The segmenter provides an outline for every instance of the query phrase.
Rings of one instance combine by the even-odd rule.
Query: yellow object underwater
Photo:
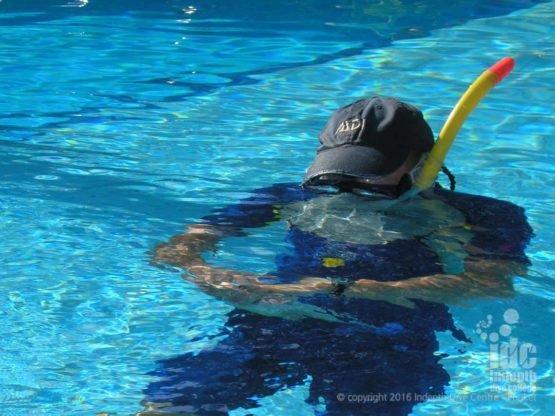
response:
[[[322,259],[322,265],[327,268],[332,268],[344,266],[345,262],[343,259],[337,258],[326,257]]]
[[[514,59],[507,57],[502,59],[479,76],[469,87],[451,112],[439,135],[437,140],[423,165],[422,170],[415,182],[416,193],[428,188],[432,186],[441,168],[449,150],[460,128],[468,116],[488,92],[507,75],[511,72],[514,67]]]

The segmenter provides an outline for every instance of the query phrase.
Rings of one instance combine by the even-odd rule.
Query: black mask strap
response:
[[[450,182],[450,191],[454,191],[456,186],[456,181],[455,177],[445,165],[442,165],[441,171],[447,176]]]

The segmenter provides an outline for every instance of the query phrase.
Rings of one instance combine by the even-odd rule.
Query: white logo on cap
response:
[[[359,119],[351,119],[342,122],[336,131],[335,134],[339,134],[351,132],[360,129],[363,125],[363,120]]]

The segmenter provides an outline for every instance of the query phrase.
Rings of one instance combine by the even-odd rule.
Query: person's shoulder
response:
[[[300,183],[295,183],[291,182],[289,183],[277,183],[251,191],[251,193],[259,199],[266,200],[267,202],[282,203],[291,202],[313,198],[316,194],[315,192],[302,186]]]
[[[508,208],[524,212],[523,208],[509,201],[502,200],[492,197],[478,195],[455,191],[452,191],[441,188],[435,188],[433,191],[434,196],[438,197],[448,203],[452,204],[476,206],[487,206],[495,208]]]
[[[450,191],[443,189],[434,189],[435,196],[464,214],[468,221],[474,224],[482,224],[486,223],[490,226],[499,226],[503,227],[509,225],[529,228],[524,208],[521,207],[511,202],[491,197],[460,192]]]

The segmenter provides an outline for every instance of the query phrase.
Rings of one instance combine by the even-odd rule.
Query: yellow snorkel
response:
[[[514,59],[507,57],[502,59],[481,74],[469,87],[451,112],[422,168],[420,175],[416,178],[413,190],[408,192],[413,195],[432,186],[438,174],[460,128],[468,116],[488,92],[492,88],[510,73],[514,67]]]

